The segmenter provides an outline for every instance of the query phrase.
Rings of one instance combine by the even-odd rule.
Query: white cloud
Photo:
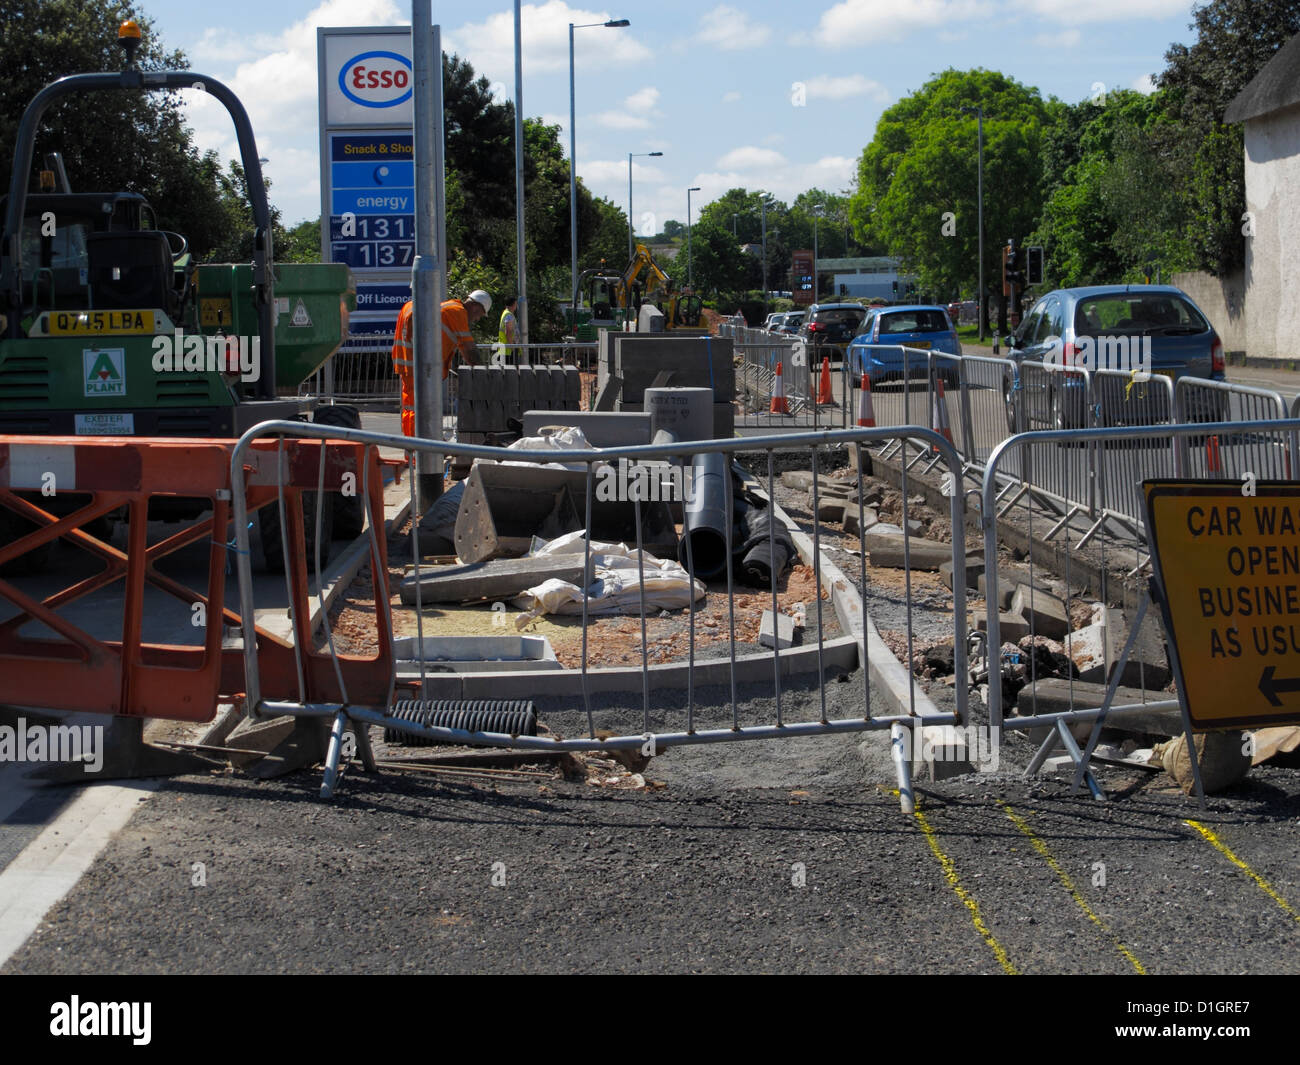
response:
[[[813,41],[829,48],[842,48],[888,40],[898,40],[919,29],[948,28],[953,22],[984,17],[994,12],[994,4],[989,0],[907,0],[906,4],[893,0],[842,0],[823,13],[812,36]]]
[[[783,155],[775,150],[750,146],[742,146],[726,153],[716,163],[717,167],[723,170],[758,170],[785,165],[787,161]]]
[[[568,71],[568,24],[604,23],[613,17],[610,13],[571,7],[562,0],[549,0],[542,4],[524,4],[521,9],[525,80],[533,73]],[[479,74],[514,84],[514,25],[513,6],[491,15],[481,22],[464,24],[453,31],[444,30],[443,48],[469,59]],[[599,26],[575,32],[575,65],[584,70],[620,67],[650,59],[653,52],[635,39],[636,23],[632,27],[607,29]]]
[[[280,34],[252,38],[236,31],[205,30],[200,42],[202,53],[218,68],[203,71],[225,82],[241,100],[249,114],[260,153],[271,160],[267,170],[273,181],[272,200],[283,209],[287,225],[319,213],[319,166],[313,134],[309,147],[303,147],[302,132],[315,130],[318,122],[316,32],[317,26],[362,25],[401,25],[404,14],[394,0],[326,0]],[[223,159],[239,156],[233,128],[225,107],[207,95],[187,89],[181,93],[199,150],[216,150]],[[237,63],[232,74],[220,69],[222,60]]]
[[[626,158],[619,160],[598,160],[579,163],[579,174],[587,184],[593,188],[598,185],[610,186],[616,190],[621,187],[625,192],[628,173],[628,164]],[[644,164],[634,158],[632,165],[633,182],[661,182],[667,180],[664,172],[656,166]],[[615,203],[622,203],[622,198],[616,194],[612,197]]]
[[[737,102],[742,99],[742,95],[739,91],[729,91],[723,95],[722,100],[723,104],[728,104]]]
[[[889,92],[879,83],[859,73],[845,76],[820,75],[804,82],[806,98],[810,100],[815,99],[841,100],[856,96],[868,95],[877,102],[886,103],[891,99]]]
[[[1063,23],[1072,24],[1107,21],[1121,22],[1139,19],[1157,19],[1189,14],[1191,5],[1185,0],[1089,0],[1085,4],[1074,0],[1028,0],[1027,4],[1018,0],[1017,7],[1022,11],[1026,9],[1045,18],[1053,18]]]
[[[660,91],[652,86],[645,86],[625,98],[621,108],[596,114],[592,119],[598,124],[611,129],[649,129],[661,115],[657,107]]]
[[[721,5],[702,15],[693,40],[724,50],[741,50],[762,46],[770,39],[772,31],[765,25],[752,21],[746,13],[727,5]]]
[[[1136,91],[1145,95],[1150,95],[1156,91],[1156,86],[1153,77],[1149,74],[1144,74],[1133,81],[1131,88]]]
[[[1033,38],[1032,42],[1035,47],[1047,49],[1054,48],[1074,48],[1080,43],[1082,35],[1078,29],[1060,29],[1052,32],[1040,33]]]

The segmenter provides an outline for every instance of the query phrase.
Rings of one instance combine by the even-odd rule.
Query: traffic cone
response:
[[[785,394],[783,379],[782,362],[777,362],[776,373],[770,404],[770,413],[787,415],[790,413]]]
[[[1217,435],[1209,435],[1206,441],[1207,473],[1220,473],[1221,469],[1219,439]]]
[[[935,382],[936,388],[933,393],[932,428],[946,439],[950,444],[954,443],[947,410],[944,386],[942,378],[936,378]]]
[[[817,400],[817,404],[829,404],[833,403],[830,370],[829,357],[824,355],[822,366]]]
[[[876,427],[869,376],[865,371],[862,375],[857,418],[857,426],[862,427]]]

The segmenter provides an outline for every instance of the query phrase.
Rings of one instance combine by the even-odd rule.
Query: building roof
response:
[[[1234,98],[1225,111],[1224,120],[1227,124],[1248,121],[1300,103],[1300,33],[1290,39],[1260,71],[1252,81]]]

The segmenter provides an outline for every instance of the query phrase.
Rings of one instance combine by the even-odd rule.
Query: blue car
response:
[[[873,308],[863,324],[864,331],[854,339],[850,348],[850,363],[855,385],[864,372],[874,385],[881,382],[926,376],[929,363],[926,352],[938,352],[960,357],[962,352],[956,331],[945,308],[935,305],[902,305]],[[942,378],[951,384],[957,380],[957,367],[947,360],[941,360]]]

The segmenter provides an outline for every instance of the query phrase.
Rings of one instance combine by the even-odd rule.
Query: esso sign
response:
[[[357,55],[346,61],[341,67],[338,81],[342,93],[355,104],[371,108],[385,108],[398,106],[411,98],[413,85],[411,61],[399,53],[387,51],[369,51]]]

